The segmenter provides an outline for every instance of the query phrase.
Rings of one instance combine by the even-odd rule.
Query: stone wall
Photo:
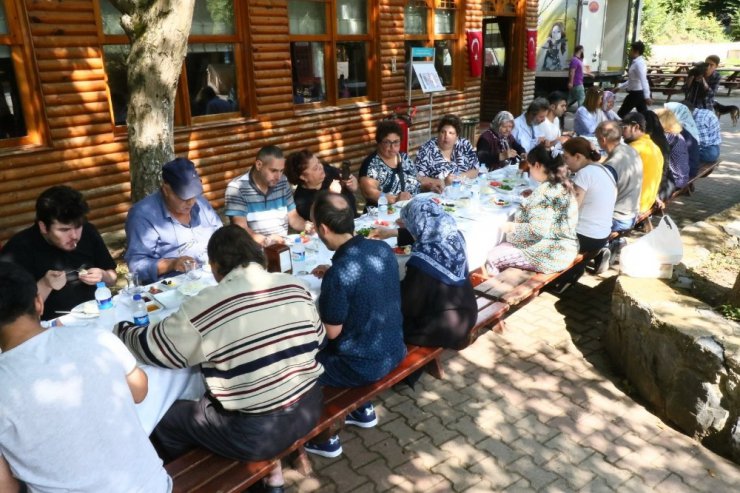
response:
[[[613,319],[605,335],[605,343],[607,350],[641,397],[649,403],[655,413],[688,435],[700,440],[705,446],[740,463],[740,325],[725,319],[694,298],[676,292],[666,281],[655,279],[641,279],[622,276],[617,280],[612,305]]]

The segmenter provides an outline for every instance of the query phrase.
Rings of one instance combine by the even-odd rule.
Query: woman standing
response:
[[[526,270],[547,273],[557,272],[566,268],[574,259],[578,251],[578,241],[576,235],[576,227],[578,220],[578,208],[573,186],[568,176],[568,169],[560,156],[553,157],[541,143],[530,151],[528,157],[530,177],[541,183],[530,196],[526,198],[516,213],[514,221],[505,223],[502,227],[502,232],[507,233],[507,241],[496,246],[489,252],[486,267],[489,275],[495,275],[507,267],[515,267]]]
[[[424,346],[436,346],[459,349],[467,344],[468,332],[475,324],[477,317],[477,306],[473,289],[468,277],[468,270],[464,237],[458,230],[454,219],[429,197],[421,196],[414,199],[401,210],[401,218],[413,239],[411,255],[406,265],[406,274],[401,283],[401,304],[404,321],[404,338],[407,343]]]
[[[417,154],[415,162],[421,184],[426,188],[440,190],[447,184],[451,183],[453,176],[458,175],[464,175],[470,178],[477,177],[479,163],[476,153],[468,139],[458,137],[462,129],[462,121],[455,115],[444,115],[437,125],[437,137],[431,139],[422,145]]]
[[[420,187],[415,166],[406,153],[400,152],[402,130],[396,121],[383,120],[376,126],[376,150],[363,161],[359,174],[360,178],[359,184],[360,190],[369,205],[376,205],[381,194],[385,194],[389,204],[392,204],[399,200],[407,200],[419,192]]]
[[[341,194],[346,197],[353,211],[357,209],[354,194],[358,187],[357,179],[352,174],[347,180],[342,180],[338,169],[320,162],[317,156],[305,149],[300,151],[293,153],[286,158],[285,174],[289,182],[297,187],[294,192],[294,200],[298,214],[306,221],[310,221],[310,211],[316,194],[322,190],[330,190]]]
[[[525,157],[526,153],[524,149],[513,137],[512,132],[514,125],[514,118],[512,114],[506,111],[500,111],[494,118],[489,129],[482,133],[476,145],[478,158],[480,162],[486,165],[489,170],[494,170],[510,164],[518,164],[519,157]]]

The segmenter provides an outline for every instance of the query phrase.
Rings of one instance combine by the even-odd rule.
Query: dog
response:
[[[722,115],[729,114],[733,123],[733,127],[736,126],[740,117],[740,109],[735,105],[723,105],[714,101],[713,109],[719,119]]]

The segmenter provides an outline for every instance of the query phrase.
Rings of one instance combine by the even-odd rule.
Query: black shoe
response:
[[[284,485],[276,486],[271,486],[267,485],[264,481],[258,481],[242,493],[284,493],[285,491]]]
[[[594,275],[600,275],[606,272],[609,268],[610,264],[610,260],[611,254],[609,248],[603,247],[594,259]]]

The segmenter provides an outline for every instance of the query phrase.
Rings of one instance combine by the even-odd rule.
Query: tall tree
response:
[[[174,158],[174,114],[177,86],[187,48],[187,41],[191,26],[195,0],[109,0],[122,14],[121,25],[131,41],[131,48],[127,61],[127,82],[130,95],[127,117],[132,200],[137,201],[157,189],[161,181],[161,165]]]

